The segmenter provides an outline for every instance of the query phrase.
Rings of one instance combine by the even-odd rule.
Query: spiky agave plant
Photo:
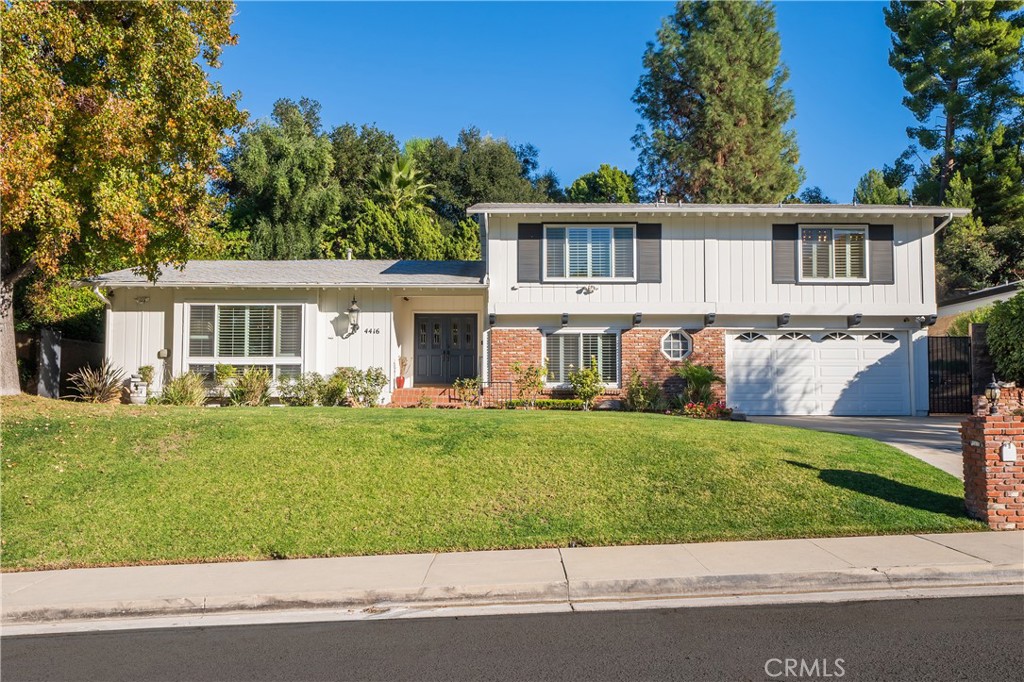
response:
[[[98,369],[87,366],[69,375],[69,381],[76,391],[80,400],[95,403],[112,403],[120,401],[124,387],[125,374],[121,368],[112,365],[105,359]]]

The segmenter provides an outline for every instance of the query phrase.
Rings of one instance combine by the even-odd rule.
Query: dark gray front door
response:
[[[459,378],[471,378],[476,376],[477,354],[476,315],[454,315],[418,314],[414,316],[415,332],[414,380],[416,384],[450,384]]]

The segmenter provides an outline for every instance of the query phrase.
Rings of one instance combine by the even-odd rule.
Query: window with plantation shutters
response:
[[[215,322],[215,308],[211,305],[196,306],[190,307],[189,328],[189,355],[205,357],[214,355]]]
[[[301,306],[279,306],[277,310],[278,318],[278,340],[277,357],[298,357],[301,353]]]
[[[841,227],[805,226],[800,228],[800,280],[805,281],[825,280],[829,281],[852,280],[866,281],[867,277],[867,227]]]
[[[546,280],[579,279],[618,279],[633,280],[635,276],[635,230],[633,226],[546,226],[545,231],[544,257],[545,261],[544,274]]]
[[[549,383],[562,384],[568,383],[571,374],[581,368],[597,367],[605,384],[615,384],[618,380],[618,336],[613,333],[571,333],[560,332],[546,335],[546,355]]]
[[[293,377],[302,372],[302,305],[255,304],[189,304],[188,319],[188,349],[187,366],[204,375],[208,374],[207,369],[216,364],[231,364],[240,369],[250,366],[264,367],[277,379]]]

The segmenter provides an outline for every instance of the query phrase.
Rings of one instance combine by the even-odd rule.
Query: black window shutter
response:
[[[518,282],[541,282],[541,266],[542,262],[541,255],[543,228],[542,224],[518,224]]]
[[[894,230],[892,225],[869,225],[869,258],[870,280],[872,284],[895,284],[894,267]]]
[[[772,283],[796,283],[797,275],[798,226],[793,224],[774,224],[772,228]]]
[[[638,224],[636,228],[637,276],[637,281],[643,283],[660,283],[662,279],[661,272],[661,244],[662,224]]]

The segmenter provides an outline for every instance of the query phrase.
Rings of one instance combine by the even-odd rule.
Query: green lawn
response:
[[[962,513],[962,486],[956,479],[888,446],[859,438],[756,424],[699,421],[653,414],[312,408],[196,408],[95,406],[20,397],[2,401],[2,562],[5,569],[158,562],[391,553],[442,550],[672,542],[982,529]]]

